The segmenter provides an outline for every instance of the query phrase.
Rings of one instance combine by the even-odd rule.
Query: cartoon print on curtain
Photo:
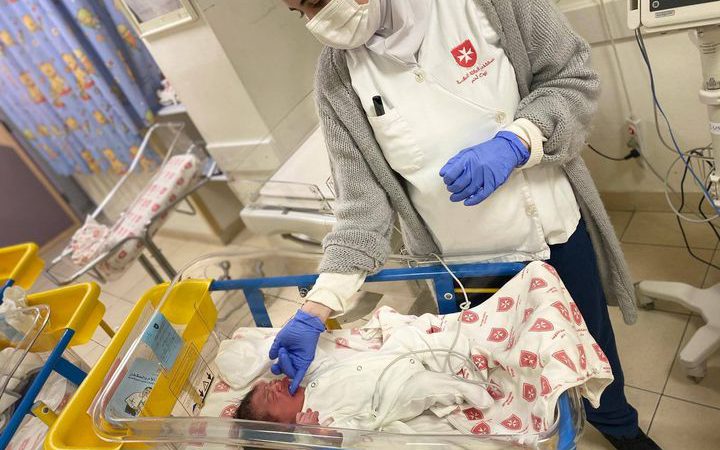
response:
[[[155,91],[160,85],[161,72],[113,0],[94,1],[86,0],[8,0],[0,4],[0,107],[36,150],[58,174],[114,172],[120,174],[126,170],[139,148],[142,131],[153,119],[153,113],[158,107]],[[148,171],[160,160],[151,153],[141,164]]]

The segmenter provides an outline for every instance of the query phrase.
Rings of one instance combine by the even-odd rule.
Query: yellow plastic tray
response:
[[[137,303],[83,383],[48,432],[44,445],[46,450],[95,450],[151,448],[143,444],[124,444],[109,442],[100,438],[96,433],[91,414],[93,401],[104,385],[106,377],[116,366],[122,349],[149,303],[156,310],[169,284],[163,284],[149,289]],[[208,291],[211,280],[199,281],[192,280],[178,284],[163,303],[160,310],[171,323],[185,325],[182,339],[186,342],[190,342],[201,349],[214,326],[217,312]],[[168,381],[161,377],[156,384],[146,404],[146,410],[152,411],[154,416],[161,416],[169,414],[175,402],[175,398],[169,391]],[[168,379],[190,374],[176,374],[174,369]]]
[[[99,301],[100,289],[96,283],[91,282],[63,287],[27,296],[28,306],[47,305],[50,310],[49,320],[40,337],[29,351],[34,352],[45,352],[53,349],[66,329],[76,330],[68,347],[85,344],[90,341],[95,331],[102,320],[106,306]]]
[[[44,262],[38,255],[38,246],[33,243],[26,243],[8,247],[0,248],[0,287],[9,279],[13,280],[14,284],[26,289],[30,288],[41,273],[44,266]]]

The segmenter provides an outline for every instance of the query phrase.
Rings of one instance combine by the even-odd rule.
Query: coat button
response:
[[[358,365],[357,367],[357,371],[362,371],[362,366]]]
[[[413,359],[411,359],[409,360],[410,364],[415,364],[415,360]]]
[[[501,111],[500,111],[498,112],[497,112],[495,117],[496,121],[498,124],[502,124],[506,121],[507,117],[507,115],[505,112]]]
[[[416,71],[415,74],[415,78],[418,83],[421,83],[425,81],[425,76],[423,72],[421,71]]]
[[[312,382],[310,385],[311,388],[315,388],[317,385],[317,383],[316,382]]]

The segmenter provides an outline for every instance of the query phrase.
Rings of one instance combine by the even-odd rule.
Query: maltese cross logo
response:
[[[528,351],[522,350],[520,356],[520,361],[519,363],[520,367],[525,367],[536,368],[538,361],[538,354]]]
[[[542,428],[542,419],[539,417],[532,414],[531,413],[531,417],[533,422],[533,427],[536,432],[540,432]]]
[[[490,428],[488,424],[484,422],[480,422],[480,423],[476,425],[472,428],[471,432],[474,434],[479,435],[485,435],[490,434]]]
[[[523,386],[523,391],[522,395],[524,399],[528,402],[534,402],[537,396],[537,391],[534,385],[528,383],[524,383]]]
[[[521,429],[522,427],[522,422],[520,418],[516,415],[514,414],[509,417],[500,423],[507,429],[516,431]]]
[[[477,313],[468,310],[461,313],[461,321],[468,324],[477,322],[479,319],[479,317]]]
[[[467,419],[472,421],[477,420],[482,420],[484,417],[482,411],[476,408],[475,409],[474,407],[463,410],[463,414],[465,415]]]
[[[498,304],[497,311],[500,312],[504,312],[508,311],[513,307],[515,302],[513,298],[507,297],[502,297],[498,300]]]
[[[480,370],[484,370],[488,368],[488,358],[483,355],[472,355],[472,360],[475,364],[478,369]]]
[[[453,49],[451,52],[457,63],[462,67],[467,68],[471,68],[476,64],[477,60],[477,53],[473,45],[470,40],[467,40],[462,43]]]
[[[508,338],[508,332],[506,329],[502,328],[492,328],[487,340],[491,342],[501,342]]]

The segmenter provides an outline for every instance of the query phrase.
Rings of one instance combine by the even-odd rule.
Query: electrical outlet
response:
[[[626,144],[628,148],[632,149],[636,149],[642,152],[643,146],[641,128],[641,119],[627,118],[626,121],[626,129],[625,133],[626,137]]]

